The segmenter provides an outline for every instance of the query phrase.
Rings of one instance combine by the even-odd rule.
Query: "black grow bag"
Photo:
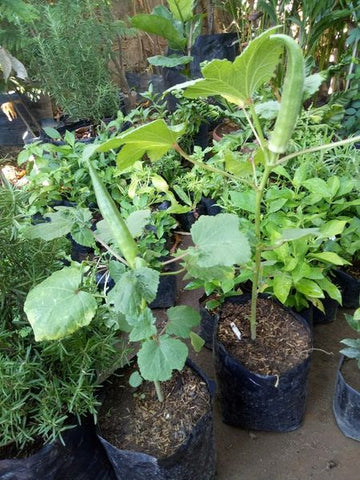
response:
[[[63,446],[59,441],[45,446],[32,456],[22,459],[8,459],[0,460],[0,479],[7,480],[116,480],[112,467],[106,456],[103,448],[96,435],[95,429],[91,421],[87,421],[85,425],[77,427],[64,433],[63,436],[65,443]]]
[[[114,468],[117,480],[213,480],[215,477],[215,468],[216,458],[213,425],[213,405],[211,400],[209,411],[198,421],[185,444],[181,445],[175,453],[169,457],[160,459],[153,456],[138,452],[118,449],[112,445],[100,436],[99,437],[106,450],[108,457]],[[188,361],[187,365],[191,367],[207,384],[211,398],[213,398],[214,392],[214,385],[192,362]]]
[[[218,314],[206,308],[205,303],[208,296],[204,295],[199,299],[199,308],[201,320],[200,323],[199,332],[198,332],[205,342],[205,347],[209,349],[213,349],[213,340],[215,331],[215,327],[218,321]]]
[[[322,301],[324,308],[324,312],[317,308],[318,307],[313,307],[313,325],[320,324],[324,324],[331,323],[335,321],[339,305],[337,301],[326,296]]]
[[[310,357],[280,376],[268,375],[261,375],[250,371],[228,353],[224,346],[217,338],[217,327],[214,337],[214,352],[216,376],[223,421],[227,424],[247,429],[254,430],[284,432],[297,429],[301,424],[304,416],[307,391],[307,381],[310,364]],[[232,297],[226,300],[235,303],[246,303],[250,298],[249,294],[236,297]],[[310,332],[307,322],[299,315],[284,307],[282,308],[296,318]]]
[[[344,271],[339,269],[340,270],[335,270],[336,281],[340,288],[342,292],[342,301],[343,307],[356,309],[359,305],[360,289],[360,280],[355,278]]]
[[[335,391],[333,401],[333,411],[338,426],[344,435],[349,438],[360,441],[360,392],[351,387],[345,380],[343,375],[341,369],[345,360],[343,356],[342,356],[339,364],[336,381]]]

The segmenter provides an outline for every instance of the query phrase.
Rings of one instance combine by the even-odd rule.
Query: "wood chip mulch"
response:
[[[161,384],[165,397],[164,403],[159,402],[156,396],[154,385],[150,382],[145,382],[137,389],[131,388],[126,380],[131,372],[128,368],[122,376],[112,377],[111,383],[104,387],[103,396],[104,400],[100,409],[98,422],[100,433],[106,440],[120,449],[131,450],[149,454],[159,458],[167,457],[176,451],[179,446],[185,442],[193,427],[209,410],[210,400],[207,384],[201,379],[190,368],[186,367],[182,372],[175,372],[172,379]]]
[[[218,329],[218,338],[230,354],[252,372],[264,375],[279,375],[301,362],[309,356],[311,349],[311,335],[305,326],[301,324],[291,315],[277,304],[267,299],[259,298],[257,305],[257,338],[253,342],[250,337],[250,303],[240,304],[225,303],[221,314]],[[230,325],[231,321],[235,324],[242,334],[241,341],[237,339]]]

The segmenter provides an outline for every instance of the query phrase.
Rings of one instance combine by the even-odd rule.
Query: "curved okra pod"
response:
[[[97,201],[100,211],[110,228],[114,239],[122,254],[132,270],[136,265],[136,260],[138,253],[137,245],[132,236],[126,224],[113,200],[90,161],[87,162],[87,163]]]
[[[274,34],[269,39],[282,43],[286,49],[287,57],[287,61],[285,77],[283,84],[281,103],[280,108],[274,128],[269,141],[268,148],[274,154],[280,154],[285,152],[295,127],[302,103],[305,77],[305,70],[303,53],[300,47],[294,39],[286,35],[280,34]]]

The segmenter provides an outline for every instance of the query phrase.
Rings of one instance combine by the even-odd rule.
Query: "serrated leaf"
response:
[[[112,279],[116,282],[120,279],[126,268],[124,264],[118,261],[112,260],[109,261],[109,267],[108,265],[110,275]]]
[[[190,332],[190,338],[191,344],[195,352],[198,353],[200,352],[202,348],[205,344],[205,340],[200,336],[194,332]]]
[[[141,341],[151,337],[157,333],[157,330],[155,324],[155,318],[149,308],[144,309],[138,317],[137,323],[133,327],[131,331],[129,336],[129,340],[133,342]]]
[[[142,301],[151,302],[155,297],[157,292],[159,280],[159,272],[146,267],[142,267],[124,273],[120,278],[113,288],[108,294],[108,301],[114,305],[115,310],[127,315],[127,321],[133,325],[135,324],[140,313]]]
[[[91,294],[80,290],[82,275],[81,269],[74,267],[66,267],[61,270],[53,273],[50,277],[43,281],[30,291],[25,301],[24,310],[33,329],[36,341],[47,340],[53,340],[62,338],[89,324],[94,317],[97,309],[97,303],[95,299]]]
[[[143,343],[138,353],[138,365],[142,376],[145,380],[154,381],[165,381],[170,379],[172,374],[173,370],[177,370],[181,371],[183,369],[188,353],[188,348],[181,340],[167,336],[169,335],[162,335],[158,341],[148,340]]]
[[[184,305],[172,307],[167,310],[167,315],[169,320],[166,328],[166,332],[171,335],[175,335],[184,338],[189,338],[189,335],[192,329],[200,324],[200,315],[198,311],[191,307]]]
[[[144,231],[145,226],[148,224],[151,216],[151,212],[150,209],[148,209],[135,211],[130,214],[126,220],[126,224],[129,229],[131,234],[133,238],[140,236]]]
[[[158,119],[154,121],[134,129],[129,129],[122,134],[107,141],[97,146],[95,150],[99,152],[105,152],[123,146],[117,157],[118,168],[122,171],[128,168],[143,157],[146,153],[152,161],[158,160],[170,150],[173,145],[184,132],[184,125],[168,126],[163,119]],[[94,153],[91,150],[88,154]]]
[[[335,265],[348,265],[349,263],[348,261],[344,259],[334,252],[320,252],[322,253],[313,254],[309,254],[309,257],[319,260],[323,262]]]
[[[305,78],[304,84],[303,101],[309,99],[312,95],[318,91],[321,85],[326,79],[326,74],[320,73],[315,73]]]
[[[248,262],[251,256],[250,246],[247,238],[239,229],[239,219],[236,215],[230,214],[219,214],[215,216],[201,216],[191,228],[191,235],[196,249],[191,251],[196,253],[198,266],[204,268],[216,266],[231,266],[236,264],[240,265]]]
[[[268,82],[273,76],[281,55],[283,48],[276,39],[270,39],[270,36],[276,32],[279,27],[275,27],[266,31],[250,42],[247,48],[233,62],[215,59],[205,65],[202,69],[202,74],[204,78],[181,84],[181,88],[185,88],[184,95],[190,98],[207,97],[209,96],[220,95],[228,101],[242,107],[248,103],[256,90],[262,85]]]
[[[130,376],[129,379],[129,383],[131,387],[136,388],[140,386],[142,384],[143,380],[143,379],[138,371],[134,371]]]

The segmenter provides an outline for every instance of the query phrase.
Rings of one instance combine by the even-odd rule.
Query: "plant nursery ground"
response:
[[[360,447],[359,442],[346,438],[338,428],[332,410],[332,401],[339,358],[340,340],[354,335],[344,319],[344,313],[350,310],[339,309],[336,320],[331,323],[314,326],[314,348],[311,366],[306,414],[303,425],[296,431],[288,433],[275,433],[248,431],[226,425],[222,421],[218,405],[215,401],[215,428],[217,447],[217,480],[358,480],[360,476],[360,465],[359,461]],[[200,354],[192,356],[196,362],[210,378],[214,379],[214,372],[212,364],[212,352],[205,347]],[[196,307],[202,292],[197,291],[185,291],[180,284],[177,304],[187,304]]]

